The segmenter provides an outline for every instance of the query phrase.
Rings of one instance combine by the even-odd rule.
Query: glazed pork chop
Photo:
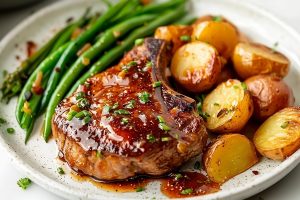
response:
[[[88,79],[85,84],[81,85],[74,94],[62,101],[58,106],[52,122],[52,130],[61,154],[72,169],[103,181],[122,180],[142,174],[149,175],[162,175],[178,167],[191,158],[201,153],[207,140],[207,133],[202,118],[197,114],[194,100],[178,93],[171,89],[165,77],[165,72],[170,60],[169,47],[165,41],[147,37],[142,45],[136,47],[125,55],[119,64]]]

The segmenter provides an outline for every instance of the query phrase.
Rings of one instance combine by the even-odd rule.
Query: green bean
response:
[[[91,27],[84,32],[77,38],[73,41],[72,41],[59,60],[56,66],[56,67],[51,74],[46,88],[42,99],[42,105],[46,105],[49,101],[62,76],[64,73],[68,65],[73,59],[76,55],[76,53],[80,50],[82,46],[93,39],[96,35],[96,34],[102,30],[107,22],[117,14],[118,14],[123,7],[130,1],[126,0],[120,0],[118,3],[108,9],[108,11],[101,16],[99,18],[95,23],[91,25]]]
[[[181,17],[185,14],[185,10],[184,6],[180,6],[172,11],[168,11],[155,20],[134,31],[118,46],[109,51],[101,57],[99,61],[98,61],[81,77],[79,81],[76,82],[72,90],[72,92],[81,84],[85,82],[87,78],[97,73],[102,71],[108,67],[112,63],[117,59],[121,57],[125,51],[130,49],[133,46],[136,39],[150,35],[154,32],[157,27],[168,24]],[[64,97],[56,95],[52,98],[50,103],[48,105],[45,118],[45,123],[43,135],[45,141],[48,141],[49,137],[51,133],[51,120],[54,113],[56,107],[60,101]]]

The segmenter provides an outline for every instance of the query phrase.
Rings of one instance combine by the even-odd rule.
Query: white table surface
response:
[[[63,199],[43,189],[36,184],[32,184],[32,186],[25,191],[21,190],[17,185],[17,181],[25,175],[21,172],[16,170],[4,152],[0,147],[0,199],[11,200],[16,200],[20,199],[25,200],[60,200]],[[260,193],[249,199],[250,200],[300,200],[300,191],[299,187],[300,181],[300,164],[287,176],[279,182],[270,188]],[[247,0],[247,1],[257,5],[269,11],[286,22],[300,33],[300,11],[299,13],[300,4],[300,0]],[[58,0],[46,0],[38,4],[20,9],[7,11],[0,11],[0,39],[17,24],[22,20],[40,8],[41,8]]]

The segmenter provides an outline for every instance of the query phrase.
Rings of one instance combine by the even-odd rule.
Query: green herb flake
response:
[[[179,173],[178,173],[173,176],[176,178],[173,178],[177,181],[183,177],[183,175]]]
[[[238,85],[234,85],[233,88],[235,89],[239,89],[239,86]]]
[[[245,92],[247,90],[247,86],[245,82],[242,82],[241,85]]]
[[[152,143],[153,143],[157,140],[156,139],[152,134],[148,134],[147,136],[147,140]]]
[[[66,174],[65,173],[62,167],[61,167],[57,168],[57,170],[58,174],[62,175]]]
[[[286,129],[288,127],[289,123],[290,122],[286,121],[280,126],[282,129]]]
[[[163,142],[167,142],[171,140],[171,138],[169,137],[162,137],[161,140]]]
[[[218,103],[214,103],[214,107],[215,106],[219,107],[221,105]]]
[[[125,104],[125,108],[129,109],[133,109],[136,103],[136,101],[134,100],[130,100],[129,102]]]
[[[82,98],[78,100],[77,105],[78,107],[82,109],[86,108],[90,105],[88,100],[86,98]]]
[[[157,116],[157,118],[160,124],[161,123],[165,123],[165,121],[163,117],[161,116]]]
[[[118,102],[117,103],[113,103],[115,104],[110,108],[114,109],[117,109],[119,106]]]
[[[89,116],[87,116],[83,118],[82,123],[84,125],[88,124],[91,120],[91,117]]]
[[[96,157],[99,158],[103,158],[103,155],[101,151],[96,151]]]
[[[145,92],[138,93],[138,96],[140,103],[145,104],[150,101],[149,98],[150,98],[150,94],[148,92],[144,91]]]
[[[194,165],[194,169],[199,170],[200,170],[201,166],[201,163],[198,161],[196,161]]]
[[[109,114],[109,113],[111,109],[111,107],[107,105],[105,105],[102,110],[102,114],[105,115]]]
[[[24,190],[25,190],[31,185],[32,181],[28,178],[23,178],[19,179],[17,183],[19,187],[20,187]]]
[[[206,122],[207,120],[210,116],[209,114],[205,112],[202,112],[199,114]]]
[[[137,66],[137,62],[136,61],[132,61],[128,63],[127,66],[130,67]]]
[[[149,60],[146,64],[146,65],[143,69],[144,72],[148,71],[153,65],[154,64],[150,61]]]
[[[277,42],[274,43],[272,49],[270,50],[274,53],[275,53],[277,48],[279,44],[278,40]]]
[[[76,95],[76,100],[77,100],[81,99],[85,97],[85,93],[83,92],[78,92]]]
[[[2,118],[1,118],[0,119],[0,124],[4,124],[8,122],[4,119]]]
[[[159,125],[158,125],[160,129],[166,131],[170,131],[171,129],[169,126],[164,123],[159,123]]]
[[[158,82],[154,82],[152,85],[153,89],[154,88],[160,87],[162,83],[160,82],[162,81],[156,81]]]
[[[129,111],[122,109],[118,109],[120,110],[115,110],[114,113],[118,115],[128,115],[131,113]]]
[[[13,128],[7,128],[7,132],[8,134],[12,134],[15,133],[15,129]]]
[[[4,78],[5,77],[6,77],[8,73],[8,71],[7,70],[3,70],[2,74]]]
[[[129,123],[129,119],[127,118],[122,118],[121,120],[121,124],[124,125],[128,124]]]
[[[70,110],[67,115],[66,119],[69,121],[71,121],[75,115],[77,115],[78,112],[74,110]]]
[[[189,195],[193,193],[193,189],[189,188],[182,190],[181,193],[183,195]]]
[[[135,42],[135,46],[139,46],[143,44],[144,42],[144,38],[138,38],[140,39],[136,39]]]
[[[222,20],[222,16],[213,16],[212,20],[215,22],[221,22]]]
[[[181,41],[187,42],[191,41],[191,36],[187,35],[182,35],[180,38]]]
[[[136,192],[141,192],[145,190],[145,188],[141,187],[137,187],[136,190]]]

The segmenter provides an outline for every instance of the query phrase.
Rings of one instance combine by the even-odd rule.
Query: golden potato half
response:
[[[193,42],[185,45],[178,49],[173,57],[171,65],[171,72],[175,80],[184,88],[191,92],[202,92],[207,90],[211,88],[216,82],[219,75],[221,71],[221,61],[217,51],[214,47],[206,43],[200,42]]]
[[[232,59],[236,73],[243,79],[245,79],[255,75],[264,74],[275,74],[280,77],[284,77],[288,74],[290,61],[282,54],[271,49],[265,46],[260,44],[250,43],[240,43],[235,47]]]
[[[256,132],[254,136],[254,143],[258,151],[264,156],[274,160],[283,160],[292,154],[300,148],[300,107],[290,107],[281,110],[266,120],[259,128]]]
[[[255,148],[251,141],[245,136],[240,134],[229,134],[227,135],[223,135],[216,140],[208,149],[208,151],[204,153],[203,160],[206,171],[210,179],[215,182],[222,183],[235,176],[243,172],[251,167],[258,162]]]
[[[294,105],[294,98],[292,90],[289,87],[283,80],[276,76],[272,75],[258,75],[248,78],[245,82],[250,93],[252,97],[254,108],[254,117],[259,120],[263,121],[278,111],[286,107]]]
[[[210,131],[218,133],[238,132],[243,128],[251,116],[253,112],[253,105],[252,100],[250,94],[246,88],[246,85],[238,80],[234,79],[229,79],[229,80],[219,85],[204,99],[203,106],[202,110],[208,117],[206,121],[206,126]]]
[[[172,25],[168,26],[165,26],[159,27],[156,29],[154,37],[157,39],[163,39],[172,43],[173,47],[172,50],[173,54],[183,45],[189,42],[190,42],[192,32],[192,28],[191,26],[177,25]]]
[[[205,42],[212,45],[213,46],[217,49],[220,55],[226,59],[230,58],[236,45],[239,41],[239,35],[235,27],[230,24],[226,22],[220,21],[204,21],[193,26],[192,41],[200,41]]]

